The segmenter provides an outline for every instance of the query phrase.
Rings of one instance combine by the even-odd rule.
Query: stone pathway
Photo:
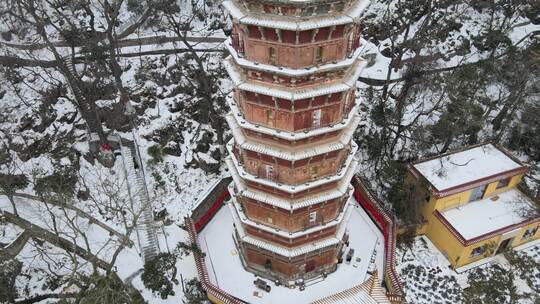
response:
[[[130,197],[130,199],[134,205],[142,209],[142,213],[138,222],[137,233],[142,254],[144,261],[150,260],[157,256],[160,250],[157,235],[157,230],[154,224],[153,215],[153,209],[151,205],[150,199],[145,180],[143,165],[135,142],[119,139],[122,160]]]

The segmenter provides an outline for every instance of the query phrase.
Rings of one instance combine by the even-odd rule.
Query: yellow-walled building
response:
[[[419,161],[409,165],[407,181],[415,197],[419,198],[423,223],[417,230],[418,234],[425,234],[446,257],[455,269],[491,256],[503,251],[540,238],[539,226],[540,219],[534,209],[537,202],[520,191],[517,186],[528,169],[521,162],[502,148],[490,143],[478,145],[454,152]]]

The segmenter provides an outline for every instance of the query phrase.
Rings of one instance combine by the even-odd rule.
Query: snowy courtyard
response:
[[[272,290],[268,293],[255,287],[253,282],[256,278],[254,274],[246,271],[243,267],[233,239],[233,222],[231,212],[228,206],[223,206],[203,231],[199,235],[199,241],[206,260],[210,281],[221,289],[236,297],[253,304],[292,303],[299,304],[310,303],[314,301],[361,284],[368,279],[370,271],[375,265],[380,276],[383,268],[384,245],[383,236],[362,208],[354,201],[354,207],[346,228],[349,234],[350,248],[354,248],[355,252],[351,263],[342,262],[334,273],[329,274],[325,279],[318,279],[306,283],[306,288],[302,291],[297,288],[292,289],[284,286],[276,286],[270,282]],[[371,259],[375,255],[375,263],[371,265]]]

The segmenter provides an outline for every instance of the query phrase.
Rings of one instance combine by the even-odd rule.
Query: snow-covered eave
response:
[[[323,154],[344,149],[351,145],[357,145],[351,140],[354,132],[360,121],[360,117],[355,117],[352,124],[348,125],[346,130],[335,140],[329,142],[317,144],[312,144],[308,147],[302,148],[279,147],[254,141],[248,138],[243,134],[242,129],[234,118],[232,114],[227,114],[225,118],[232,132],[235,143],[242,149],[264,154],[274,157],[291,161],[296,161]]]
[[[352,172],[339,182],[336,188],[303,198],[289,201],[273,195],[255,189],[251,189],[246,186],[235,167],[230,168],[231,175],[240,195],[246,197],[286,210],[292,211],[318,204],[323,202],[341,197],[345,195],[352,196],[353,190],[350,181],[355,172]]]
[[[242,178],[256,183],[274,188],[290,193],[297,193],[332,182],[338,181],[348,175],[350,171],[354,172],[359,162],[354,155],[356,153],[357,147],[353,147],[344,163],[343,167],[339,170],[337,174],[318,179],[314,181],[296,185],[288,185],[275,182],[264,178],[260,178],[247,172],[238,162],[238,160],[233,156],[232,145],[227,145],[230,156],[225,159],[229,167],[234,166]]]
[[[356,88],[356,82],[366,64],[365,62],[359,62],[343,79],[327,84],[314,85],[309,87],[292,89],[288,89],[281,87],[278,85],[264,84],[246,80],[242,73],[238,71],[231,57],[230,57],[223,62],[224,66],[237,89],[289,100],[293,101],[341,92],[348,91]]]
[[[326,297],[311,303],[312,304],[326,304],[345,303],[378,304],[391,304],[391,301],[387,297],[385,288],[381,284],[378,277],[378,271],[376,268],[367,280],[361,284]]]
[[[278,67],[278,66],[261,63],[257,63],[246,59],[239,56],[236,50],[231,46],[233,45],[229,37],[225,42],[225,46],[236,64],[244,68],[284,75],[294,77],[300,77],[313,74],[337,70],[347,68],[356,63],[364,67],[368,64],[360,55],[362,48],[357,48],[353,54],[343,60],[318,66],[295,69],[286,67]]]
[[[235,4],[232,0],[222,2],[223,7],[229,12],[232,17],[242,24],[259,26],[278,29],[296,31],[301,31],[346,24],[357,22],[365,9],[369,6],[370,0],[358,0],[344,12],[325,16],[293,17],[280,16],[265,14],[250,13],[246,12],[240,7]]]
[[[269,233],[277,235],[281,237],[293,240],[294,239],[320,231],[326,229],[330,228],[342,223],[343,219],[352,212],[352,205],[351,198],[349,198],[342,211],[338,215],[335,219],[322,225],[317,226],[307,229],[299,231],[293,232],[283,230],[265,225],[254,221],[249,219],[242,210],[242,208],[236,198],[233,187],[229,187],[229,191],[234,191],[231,194],[232,203],[231,203],[238,214],[240,221],[245,225],[260,229]]]
[[[349,217],[345,217],[335,236],[327,239],[316,241],[312,243],[292,248],[288,248],[270,243],[264,240],[259,239],[246,234],[238,214],[236,213],[235,208],[232,204],[228,204],[240,241],[263,249],[288,258],[292,258],[312,252],[321,249],[336,245],[340,243],[346,230],[346,224]],[[349,211],[348,216],[350,217],[351,213]]]
[[[352,108],[347,116],[342,122],[332,125],[314,129],[308,131],[292,132],[283,131],[270,128],[253,124],[244,119],[243,115],[239,109],[231,94],[225,96],[234,118],[241,127],[247,129],[257,132],[266,134],[291,141],[300,140],[319,135],[344,129],[354,121],[355,117],[359,117],[358,112],[359,103],[355,101],[355,104]]]

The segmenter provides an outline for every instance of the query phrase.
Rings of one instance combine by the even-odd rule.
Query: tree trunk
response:
[[[14,215],[18,217],[19,215],[17,211],[16,205],[14,200],[14,196],[12,194],[8,194],[7,196],[12,206]]]

